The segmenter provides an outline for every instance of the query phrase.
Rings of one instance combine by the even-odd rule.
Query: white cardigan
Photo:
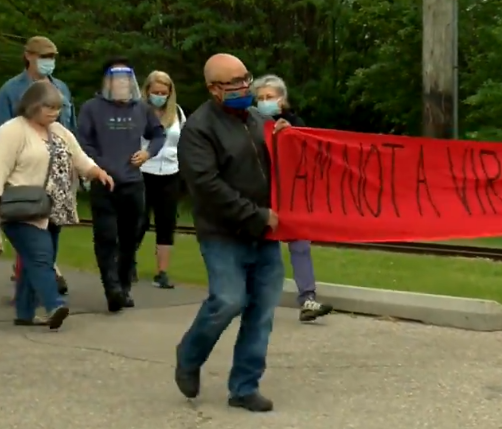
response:
[[[144,163],[141,167],[141,171],[145,173],[157,175],[171,175],[177,173],[179,170],[177,151],[178,142],[180,137],[181,130],[187,120],[182,109],[177,105],[177,110],[178,114],[176,119],[170,127],[166,129],[166,139],[163,147],[159,153]],[[143,149],[147,149],[149,142],[148,140],[142,139],[142,145]]]

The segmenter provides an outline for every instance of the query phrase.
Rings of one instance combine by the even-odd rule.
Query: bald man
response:
[[[239,58],[226,54],[218,54],[208,60],[204,69],[205,81],[211,97],[190,116],[182,131],[178,146],[180,172],[185,180],[193,200],[193,215],[201,253],[208,273],[208,297],[202,305],[192,325],[177,347],[176,383],[187,398],[196,398],[200,390],[200,371],[222,333],[236,316],[241,316],[241,324],[234,350],[233,364],[228,381],[229,395],[228,405],[256,412],[272,411],[273,403],[259,393],[259,382],[265,370],[268,344],[273,323],[274,311],[280,299],[284,278],[280,243],[264,239],[269,228],[276,229],[279,217],[271,210],[270,179],[270,162],[264,139],[264,119],[255,108],[249,109],[254,99],[249,89],[253,78]],[[285,120],[276,123],[276,131],[289,125]]]

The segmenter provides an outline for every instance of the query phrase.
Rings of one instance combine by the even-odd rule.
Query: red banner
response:
[[[434,240],[502,235],[502,144],[367,134],[308,128],[288,128],[272,136],[272,124],[266,126],[267,143],[272,159],[272,187],[273,209],[278,212],[280,224],[273,237],[280,240],[305,239],[322,242],[345,241],[349,242]]]

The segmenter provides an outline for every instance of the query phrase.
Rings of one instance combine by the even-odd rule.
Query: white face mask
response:
[[[262,100],[257,102],[257,108],[262,115],[269,116],[273,116],[277,115],[281,112],[281,108],[279,104],[280,103],[280,99],[271,99],[269,100]]]
[[[36,63],[37,65],[37,70],[39,74],[43,76],[47,76],[52,74],[55,68],[55,59],[51,58],[38,58]]]

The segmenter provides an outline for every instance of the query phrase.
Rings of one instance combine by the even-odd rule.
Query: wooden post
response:
[[[455,57],[454,52],[455,47],[454,40],[456,27],[454,0],[423,0],[423,41],[422,64],[423,86],[423,135],[428,137],[448,139],[454,136],[454,98],[456,81],[455,77],[454,62]]]

